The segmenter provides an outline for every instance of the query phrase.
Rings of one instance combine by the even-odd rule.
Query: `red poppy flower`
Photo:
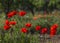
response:
[[[27,33],[27,29],[26,28],[22,28],[21,31],[21,32],[26,33]]]
[[[10,21],[9,24],[12,25],[16,25],[16,21]]]
[[[53,37],[56,33],[57,30],[56,30],[58,26],[57,24],[53,24],[55,25],[51,26],[50,33],[50,37]]]
[[[10,26],[8,25],[4,25],[4,30],[6,30],[10,29]]]
[[[45,34],[47,32],[47,28],[43,28],[41,31],[42,34]]]
[[[52,31],[57,29],[58,25],[57,24],[53,24],[55,25],[51,26],[51,29]]]
[[[58,24],[56,24],[52,25],[55,26],[56,29],[58,26]]]
[[[41,26],[36,26],[36,31],[40,30],[41,28]]]
[[[49,33],[55,35],[56,34],[56,30],[52,31]]]
[[[53,27],[52,27],[51,28],[50,30],[52,31],[57,29]]]
[[[31,23],[26,23],[25,26],[27,27],[31,27]]]
[[[8,18],[11,18],[13,15],[12,14],[8,14]]]
[[[6,25],[9,25],[9,21],[7,19],[5,22]]]
[[[50,30],[51,35],[52,34],[55,34],[57,30]]]
[[[27,13],[25,11],[21,11],[17,14],[19,14],[19,16],[23,16]]]
[[[58,24],[54,24],[55,28],[59,27],[58,26]]]
[[[9,17],[7,18],[10,18],[16,14],[18,12],[14,11],[10,11],[12,12],[9,12],[7,16]]]
[[[56,30],[52,31],[50,31],[50,37],[52,37],[56,34]]]

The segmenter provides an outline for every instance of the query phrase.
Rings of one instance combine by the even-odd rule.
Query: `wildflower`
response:
[[[6,25],[9,25],[9,21],[7,19],[5,22]]]
[[[45,34],[47,32],[47,28],[43,28],[41,31],[42,34]]]
[[[10,21],[9,24],[12,25],[16,25],[16,21]]]
[[[58,26],[58,24],[54,24],[55,28],[59,27]]]
[[[36,26],[36,31],[40,30],[41,28],[41,26]]]
[[[19,16],[23,16],[27,13],[25,11],[21,11],[17,14],[19,14]]]
[[[26,33],[27,33],[27,29],[26,28],[22,28],[21,31],[21,32]]]
[[[55,24],[51,26],[50,31],[50,37],[53,37],[56,33],[57,31],[56,30],[58,26],[58,24]]]
[[[58,26],[59,25],[56,24],[52,25],[50,30],[56,30]]]
[[[10,26],[8,25],[4,25],[4,30],[6,30],[10,29]]]
[[[54,31],[50,31],[50,37],[52,37],[56,34],[56,30],[52,30]]]
[[[7,16],[9,17],[7,18],[10,18],[16,14],[18,12],[14,11],[10,11],[12,12],[9,12]]]
[[[56,34],[56,30],[52,30],[54,31],[50,31],[50,34],[55,35]]]
[[[26,23],[25,26],[27,27],[31,27],[31,23]]]

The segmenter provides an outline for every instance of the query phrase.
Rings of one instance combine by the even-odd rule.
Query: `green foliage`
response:
[[[31,3],[37,7],[42,7],[45,3],[45,1],[43,0],[29,0]]]
[[[7,2],[11,3],[9,5],[10,9],[14,9],[12,10],[19,8],[20,6],[20,8],[24,7],[28,7],[26,6],[32,4],[31,7],[32,9],[32,7],[37,6],[34,8],[38,8],[43,7],[46,2],[45,0],[9,0],[11,1],[7,0],[3,0],[5,1],[0,0],[1,5],[2,7],[0,8],[3,8],[7,6],[8,8],[7,4],[8,6]],[[60,2],[60,0],[50,0],[48,6],[54,5],[53,6],[56,4],[56,6],[59,10],[60,8],[60,4],[57,2]],[[33,6],[33,5],[34,5],[35,6]]]

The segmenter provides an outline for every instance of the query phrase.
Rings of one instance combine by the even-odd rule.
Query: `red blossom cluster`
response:
[[[12,11],[7,14],[8,18],[10,18],[17,14],[19,14],[19,16],[23,16],[27,13],[24,11],[19,11],[21,12],[14,11]]]
[[[16,25],[16,21],[12,21],[8,22],[10,21],[8,20],[5,21],[4,30],[7,30],[11,28],[11,25]]]
[[[35,29],[36,31],[40,31],[40,29],[42,34],[47,33],[47,28],[42,28],[42,29],[41,31],[41,26],[36,26]],[[21,28],[21,32],[26,33],[28,32],[27,28]],[[33,25],[30,23],[26,23],[25,26],[29,28]]]
[[[50,36],[54,36],[55,35],[57,30],[56,29],[58,28],[58,24],[55,24],[51,26],[50,31]],[[40,28],[42,27],[38,25],[38,26],[35,27],[36,32],[37,31],[41,31],[41,34],[44,34],[48,32],[48,28]],[[21,31],[24,33],[27,33],[28,29],[27,31],[27,28],[24,28],[24,30],[22,27]],[[26,23],[26,25],[25,26],[30,28],[32,24],[30,23]]]
[[[10,18],[17,14],[20,14],[18,15],[23,16],[27,13],[24,11],[19,11],[21,12],[14,11],[12,11],[7,14],[8,18]],[[7,20],[5,21],[4,30],[7,30],[11,28],[11,25],[15,25],[16,23],[16,21],[11,21]],[[28,24],[28,26],[29,26],[29,25]]]
[[[50,35],[51,37],[56,34],[57,30],[58,24],[55,24],[51,26],[50,31]]]
[[[9,17],[7,18],[10,18],[17,14],[19,14],[19,16],[23,16],[27,13],[24,11],[19,11],[21,12],[14,11],[10,11],[12,12],[9,12],[7,16]],[[11,21],[7,20],[5,21],[4,30],[9,30],[11,27],[11,25],[16,25],[16,21]],[[50,31],[50,36],[52,36],[56,34],[56,29],[57,31],[58,24],[55,24],[51,26]],[[26,22],[25,27],[21,28],[21,32],[26,33],[28,32],[28,29],[26,29],[32,27],[32,25],[29,21],[29,23],[27,23]],[[38,26],[35,27],[36,32],[37,31],[41,31],[42,35],[43,34],[47,33],[48,29],[46,28],[40,28],[42,27],[38,25]]]
[[[26,33],[27,33],[28,29],[27,31],[27,26],[29,28],[33,25],[30,23],[26,23],[25,25],[26,27],[21,29],[21,32]]]

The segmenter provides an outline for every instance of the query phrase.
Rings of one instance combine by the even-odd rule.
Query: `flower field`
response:
[[[0,0],[0,43],[60,43],[60,0]]]
[[[59,36],[58,36],[60,33],[60,14],[59,16],[60,13],[58,12],[55,13],[55,12],[52,14],[35,14],[34,16],[30,13],[28,13],[24,11],[17,12],[15,11],[11,11],[13,12],[9,12],[7,16],[8,18],[9,19],[5,19],[5,13],[2,13],[2,15],[0,15],[0,43],[46,43],[44,42],[49,43],[55,43],[54,39],[55,41],[56,39],[56,43],[57,43],[57,39],[58,41],[58,43],[59,43]]]

